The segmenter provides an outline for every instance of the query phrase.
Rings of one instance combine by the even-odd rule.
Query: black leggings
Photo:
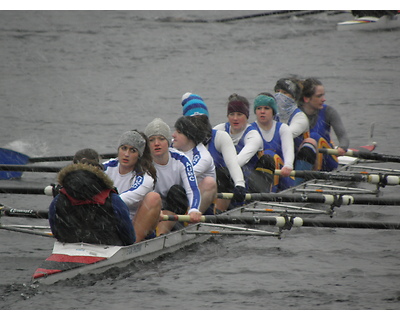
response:
[[[182,186],[178,185],[173,185],[168,192],[166,197],[163,201],[163,210],[167,210],[176,213],[174,214],[182,215],[186,214],[189,204],[185,189]]]

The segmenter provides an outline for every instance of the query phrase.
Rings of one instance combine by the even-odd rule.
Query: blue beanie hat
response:
[[[256,112],[256,109],[261,106],[267,106],[271,107],[273,111],[273,115],[276,115],[278,111],[277,105],[275,100],[272,96],[261,94],[257,96],[254,101],[254,112]]]
[[[209,117],[208,109],[202,98],[198,95],[187,92],[182,97],[183,115],[186,116],[203,115],[203,114]]]

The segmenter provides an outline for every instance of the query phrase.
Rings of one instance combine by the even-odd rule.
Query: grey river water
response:
[[[120,133],[135,128],[142,130],[155,117],[162,117],[171,127],[181,114],[180,97],[188,91],[202,95],[209,109],[212,125],[226,121],[225,100],[234,91],[251,100],[261,91],[272,91],[276,81],[283,76],[318,77],[325,85],[327,102],[340,112],[353,147],[368,143],[371,123],[375,123],[374,140],[378,142],[378,153],[399,154],[399,85],[400,63],[399,30],[372,32],[337,32],[336,23],[352,18],[349,13],[330,15],[324,13],[289,19],[271,16],[220,23],[213,20],[254,13],[237,11],[0,11],[0,145],[32,156],[69,155],[82,148],[91,147],[100,152],[114,152]],[[273,238],[237,237],[216,238],[200,246],[195,246],[146,264],[139,264],[98,277],[90,276],[50,286],[30,284],[31,275],[51,251],[53,239],[0,230],[0,309],[12,310],[87,309],[158,310],[162,309],[195,310],[398,310],[400,306],[400,231],[308,229],[287,231],[281,240]],[[385,221],[399,221],[398,207],[380,207],[337,208],[338,217],[372,218]],[[46,196],[0,194],[0,203],[20,209],[47,209],[52,198]],[[0,181],[0,185],[43,186],[55,181],[56,174],[25,173],[20,181]],[[1,217],[3,223],[35,224],[39,222],[21,218]],[[185,22],[202,18],[211,22]],[[386,191],[396,195],[396,186]]]

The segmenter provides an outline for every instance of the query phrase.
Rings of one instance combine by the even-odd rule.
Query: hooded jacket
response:
[[[136,239],[128,208],[113,188],[113,181],[101,170],[93,166],[85,164],[72,164],[61,170],[58,176],[58,182],[62,187],[60,190],[60,194],[55,197],[50,205],[49,214],[49,221],[52,232],[56,239],[62,242],[74,243],[81,242],[96,244],[119,245],[126,245],[133,244]]]

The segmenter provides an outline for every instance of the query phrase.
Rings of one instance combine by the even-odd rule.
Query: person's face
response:
[[[186,150],[190,149],[190,141],[188,138],[188,137],[178,130],[174,130],[176,131],[172,134],[172,136],[174,139],[173,143],[173,147],[177,149],[183,151],[188,151]]]
[[[276,93],[278,93],[278,92],[283,94],[289,97],[294,100],[294,98],[291,94],[286,91],[282,89],[275,90]]]
[[[126,172],[134,170],[137,162],[139,158],[139,153],[137,149],[132,146],[128,145],[123,145],[119,147],[118,152],[118,158],[122,171]]]
[[[326,100],[325,97],[325,91],[323,86],[319,85],[320,86],[316,86],[315,94],[310,97],[304,97],[304,102],[313,109],[315,110],[319,110],[323,108],[323,104],[324,104]]]
[[[257,121],[261,124],[265,124],[273,120],[273,109],[269,106],[260,106],[256,108],[256,113]]]
[[[234,133],[239,132],[245,129],[247,124],[247,119],[246,115],[240,112],[232,112],[228,114],[228,120],[231,126],[231,131]]]
[[[151,153],[153,157],[159,157],[163,155],[168,152],[169,145],[168,141],[164,136],[158,135],[154,135],[149,138],[149,145]]]

